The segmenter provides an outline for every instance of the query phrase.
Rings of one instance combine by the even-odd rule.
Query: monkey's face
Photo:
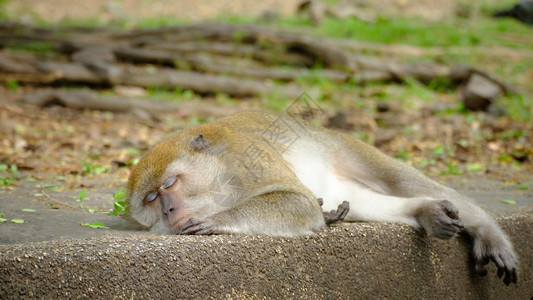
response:
[[[132,217],[145,226],[149,227],[153,231],[163,233],[176,233],[183,224],[193,217],[207,217],[206,213],[212,214],[221,210],[213,200],[214,189],[213,184],[224,168],[215,156],[208,153],[193,151],[188,151],[186,142],[182,147],[174,140],[161,143],[146,155],[132,171],[129,179],[128,190],[129,209]]]

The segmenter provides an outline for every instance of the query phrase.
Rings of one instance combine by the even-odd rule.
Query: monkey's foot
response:
[[[343,221],[349,211],[349,203],[348,201],[344,201],[338,206],[337,210],[332,210],[328,213],[329,212],[323,212],[324,220],[326,224],[328,226],[335,223]]]
[[[191,218],[179,229],[177,234],[186,235],[206,235],[217,234],[221,233],[216,230],[214,225],[210,224],[207,220],[196,218]]]
[[[419,224],[426,231],[428,235],[432,235],[444,239],[450,239],[464,227],[464,222],[459,217],[457,208],[448,200],[430,200],[421,205],[415,212],[415,217]]]
[[[477,232],[474,235],[472,254],[475,266],[475,271],[481,276],[485,276],[487,273],[487,266],[490,261],[494,262],[498,269],[497,274],[500,279],[504,275],[503,280],[506,285],[517,282],[517,271],[518,259],[509,241],[490,228],[479,228]]]

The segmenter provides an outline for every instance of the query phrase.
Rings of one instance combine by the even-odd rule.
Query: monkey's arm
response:
[[[260,234],[266,234],[278,236],[298,236],[310,234],[321,229],[325,226],[324,220],[320,209],[316,202],[305,195],[295,192],[278,191],[260,195],[251,198],[229,209],[204,218],[192,218],[180,228],[178,234],[230,234],[237,233]]]

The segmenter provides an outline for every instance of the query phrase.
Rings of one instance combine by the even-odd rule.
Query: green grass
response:
[[[173,26],[184,25],[188,23],[186,20],[182,20],[170,17],[164,17],[162,18],[150,18],[142,19],[137,22],[134,25],[133,23],[129,24],[124,24],[123,27],[137,27],[150,29],[151,28],[157,28]]]
[[[533,38],[530,27],[508,18],[497,19],[486,16],[481,16],[474,20],[459,18],[440,23],[431,23],[419,18],[406,18],[388,19],[378,17],[375,23],[371,23],[353,18],[342,19],[326,18],[320,25],[314,26],[308,19],[295,17],[288,17],[277,20],[274,24],[286,28],[297,27],[308,27],[317,34],[334,38],[345,38],[363,41],[390,44],[406,44],[415,46],[432,47],[495,45],[529,49],[533,42]],[[214,21],[226,22],[238,24],[257,24],[259,21],[246,17],[234,17],[218,18]],[[524,39],[505,38],[505,33],[531,36],[524,43]],[[263,22],[260,19],[259,23],[272,24],[272,22]]]
[[[382,17],[378,17],[375,23],[367,22],[354,18],[339,19],[333,18],[327,18],[317,26],[313,25],[308,19],[295,16],[281,18],[274,21],[258,20],[248,16],[222,16],[211,19],[216,22],[240,24],[252,24],[273,25],[287,28],[306,27],[317,34],[335,38],[345,38],[363,41],[391,44],[405,44],[417,46],[439,46],[444,47],[459,46],[497,45],[518,48],[530,49],[533,44],[533,38],[530,27],[508,18],[497,19],[488,17],[489,12],[493,12],[497,8],[485,5],[481,7],[484,14],[474,20],[463,18],[455,18],[439,23],[431,23],[420,18],[401,18],[389,19]],[[148,18],[137,20],[132,20],[117,18],[107,23],[94,17],[83,19],[66,19],[55,25],[68,26],[100,27],[104,26],[121,29],[142,28],[153,28],[182,25],[189,23],[190,21],[168,17]],[[506,32],[513,35],[523,35],[532,37],[524,40],[505,36]],[[36,19],[36,25],[46,26],[51,25]],[[507,7],[510,6],[501,4],[497,7]],[[6,16],[0,16],[3,19],[10,19]],[[4,0],[0,0],[0,6]]]
[[[4,48],[6,49],[18,51],[42,52],[51,52],[53,51],[51,43],[45,42],[28,42],[23,44],[15,45],[8,45]]]
[[[513,96],[505,97],[498,100],[499,104],[506,108],[510,117],[514,120],[520,122],[531,122],[533,119],[533,100],[530,96],[524,95],[515,95]]]
[[[179,102],[183,100],[191,100],[200,97],[191,90],[185,90],[178,88],[154,87],[148,87],[146,90],[149,98],[160,99],[169,101],[174,102]]]
[[[0,0],[0,20],[5,20],[9,18],[9,16],[6,12],[4,8],[5,3],[6,5],[7,0]]]
[[[479,44],[481,39],[480,35],[474,32],[459,28],[451,28],[451,25],[441,24],[430,25],[419,20],[395,20],[379,19],[374,23],[368,23],[355,19],[335,20],[337,19],[327,19],[320,27],[321,34],[332,37],[343,38],[391,44],[406,44],[420,46],[440,46],[455,45],[470,46]]]

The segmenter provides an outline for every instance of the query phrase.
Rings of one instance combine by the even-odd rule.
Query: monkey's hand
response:
[[[343,221],[349,211],[349,203],[348,201],[344,201],[338,206],[337,210],[332,210],[329,212],[323,212],[324,220],[326,224],[328,226],[335,223]],[[319,205],[321,200],[323,199],[319,198]]]
[[[505,274],[503,280],[506,285],[517,282],[517,270],[518,260],[517,256],[513,250],[511,243],[501,234],[499,234],[499,229],[486,224],[484,226],[480,226],[477,231],[473,236],[473,247],[472,254],[475,266],[475,271],[481,276],[485,276],[487,273],[487,266],[490,261],[494,262],[498,269],[497,274],[500,279]]]
[[[425,201],[421,206],[417,208],[414,215],[418,223],[426,232],[429,235],[444,239],[450,239],[464,227],[464,222],[459,217],[457,208],[448,200],[431,200],[429,201]]]
[[[186,235],[204,235],[221,234],[221,232],[216,229],[216,226],[209,221],[204,219],[195,218],[191,218],[178,230],[177,234]]]

